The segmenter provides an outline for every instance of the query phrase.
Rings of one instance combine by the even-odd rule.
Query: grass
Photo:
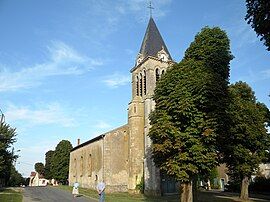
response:
[[[23,197],[21,191],[12,189],[5,188],[1,188],[0,191],[0,201],[3,202],[22,202]]]
[[[136,202],[140,201],[151,202],[180,202],[179,195],[166,196],[148,197],[142,194],[138,194],[120,193],[112,193],[108,194],[107,192],[106,197],[106,202]],[[237,196],[225,196],[214,194],[211,192],[199,192],[198,196],[199,202],[230,202],[239,201],[237,197]],[[80,194],[93,198],[98,199],[98,195],[96,191],[94,190],[84,188],[80,188],[79,190]],[[66,190],[70,192],[72,191],[72,187],[66,186],[59,186],[58,188]]]
[[[157,197],[147,197],[141,194],[138,194],[134,195],[127,193],[113,193],[107,194],[106,192],[106,202],[137,202],[141,201],[146,202],[179,202],[180,200],[178,195],[167,196]],[[199,191],[198,194],[198,202],[244,202],[240,200],[239,198],[239,194],[235,193],[222,192],[216,191]],[[89,189],[83,188],[79,188],[79,193],[85,196],[92,198],[98,199],[98,195],[96,191]],[[266,202],[270,200],[261,198],[259,200],[258,196],[256,199],[253,199],[245,202]],[[58,188],[72,192],[72,187],[66,186],[58,186]]]
[[[178,202],[179,200],[180,199],[176,196],[156,197],[150,197],[152,198],[147,197],[142,194],[138,194],[120,193],[109,193],[111,194],[106,193],[105,199],[106,197],[106,202],[137,202],[141,201],[150,202]],[[90,189],[83,188],[79,188],[79,193],[85,196],[92,198],[98,199],[98,196],[97,191]],[[71,192],[72,192],[72,188],[73,187],[60,185],[58,188]]]

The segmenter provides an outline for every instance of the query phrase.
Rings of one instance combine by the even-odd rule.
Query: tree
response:
[[[15,128],[11,128],[8,124],[4,123],[5,124],[2,123],[0,127],[0,179],[4,179],[5,182],[9,181],[11,168],[13,162],[17,157],[17,155],[15,155],[13,149],[10,149],[13,143],[17,142],[16,141],[15,136],[16,138],[16,130]]]
[[[241,81],[231,85],[229,89],[231,100],[229,108],[229,112],[231,120],[231,128],[228,134],[224,137],[223,144],[223,150],[224,160],[228,166],[229,172],[233,179],[241,181],[241,191],[240,198],[246,200],[248,199],[248,188],[251,175],[255,173],[259,166],[259,164],[267,160],[267,150],[269,150],[270,144],[270,137],[266,129],[266,122],[270,120],[266,117],[269,111],[265,105],[256,101],[256,98],[251,88],[248,84]]]
[[[164,74],[157,84],[153,98],[156,104],[156,109],[150,114],[151,127],[149,135],[152,140],[152,154],[155,164],[159,167],[161,171],[183,183],[180,189],[181,193],[181,202],[192,201],[192,193],[191,182],[199,174],[203,176],[208,173],[217,165],[216,142],[216,137],[225,133],[228,129],[226,122],[228,118],[225,112],[228,102],[228,89],[229,63],[232,58],[230,51],[229,40],[225,32],[218,28],[211,28],[205,27],[200,33],[196,35],[195,39],[185,53],[184,59],[179,64],[175,65]]]
[[[45,178],[48,179],[52,179],[52,173],[51,168],[52,158],[54,153],[55,152],[51,150],[49,151],[45,154],[45,171],[44,175],[45,173]]]
[[[57,180],[65,184],[68,178],[69,166],[70,150],[71,152],[72,147],[71,143],[67,140],[64,140],[60,141],[58,145],[57,145],[52,158],[51,165],[52,177]]]
[[[264,43],[265,47],[266,46],[268,51],[270,51],[270,1],[268,0],[246,0],[247,13],[245,17],[245,21],[246,20],[248,24],[251,24],[251,26],[257,34],[259,36],[261,36],[260,40],[265,42]]]
[[[45,172],[44,165],[44,164],[40,162],[39,162],[35,164],[35,171],[42,175],[44,175],[44,170]]]
[[[10,171],[10,178],[8,182],[8,186],[13,186],[11,187],[18,186],[19,186],[25,183],[25,181],[21,174],[15,169],[14,165],[12,165]]]

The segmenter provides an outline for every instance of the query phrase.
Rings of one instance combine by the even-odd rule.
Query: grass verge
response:
[[[21,191],[7,188],[1,188],[0,191],[0,201],[3,202],[22,202],[23,196],[22,197],[22,193]]]
[[[151,202],[178,202],[179,200],[178,196],[174,196],[158,197],[147,197],[142,194],[138,194],[120,193],[106,193],[105,199],[106,197],[106,202],[136,202],[140,201]],[[91,198],[98,199],[98,196],[97,191],[90,189],[83,188],[79,188],[79,193],[83,195]],[[60,185],[60,186],[56,187],[70,192],[72,192],[72,188],[73,187]]]
[[[166,196],[158,197],[148,197],[142,194],[138,194],[134,195],[127,193],[109,193],[111,194],[106,193],[106,202],[136,202],[140,201],[149,202],[180,202],[179,195]],[[199,191],[198,194],[198,202],[244,202],[244,201],[240,200],[239,198],[239,194],[235,193],[224,192],[214,191]],[[83,188],[79,188],[79,192],[83,195],[92,198],[98,199],[98,195],[96,191],[94,190]],[[252,196],[256,198],[254,198],[249,200],[245,202],[265,202],[269,201],[269,197],[268,199],[261,197],[256,196],[258,197]],[[58,186],[58,188],[72,192],[72,187],[66,186]]]

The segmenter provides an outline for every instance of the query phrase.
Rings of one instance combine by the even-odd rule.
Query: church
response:
[[[104,181],[106,185],[106,192],[138,192],[139,187],[144,187],[144,193],[154,195],[159,195],[160,193],[175,192],[176,181],[166,179],[155,166],[151,157],[151,141],[148,135],[150,127],[149,114],[155,107],[155,103],[152,98],[156,84],[158,80],[174,62],[152,17],[150,17],[148,24],[134,67],[130,70],[132,77],[132,96],[131,101],[128,106],[128,119],[127,124],[100,135],[80,145],[79,141],[77,146],[73,148],[70,154],[69,177],[69,185],[73,185],[75,181],[79,182],[81,187],[94,189],[99,181]]]

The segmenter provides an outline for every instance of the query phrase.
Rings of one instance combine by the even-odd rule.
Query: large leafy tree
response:
[[[45,173],[45,178],[50,179],[52,179],[52,173],[51,169],[52,157],[53,157],[54,151],[51,150],[49,151],[45,154],[45,171],[44,175]]]
[[[228,104],[228,89],[229,63],[232,58],[229,44],[229,40],[225,32],[218,28],[211,28],[205,27],[200,33],[196,35],[195,39],[185,53],[184,59],[178,64],[170,68],[157,84],[155,91],[154,98],[156,106],[150,117],[152,127],[151,127],[149,135],[153,142],[152,153],[155,164],[159,167],[161,171],[174,178],[182,182],[181,193],[181,202],[192,201],[192,194],[191,181],[199,174],[204,175],[209,173],[217,164],[216,143],[216,137],[227,132],[228,128],[226,123],[228,119],[225,111]]]
[[[68,178],[69,168],[69,164],[70,152],[72,148],[72,147],[71,143],[67,140],[64,140],[60,141],[58,145],[57,145],[52,158],[51,165],[52,177],[57,180],[64,184],[65,184]]]
[[[249,85],[241,81],[231,85],[229,89],[231,100],[229,109],[229,113],[231,118],[231,128],[228,134],[224,136],[223,147],[223,151],[224,159],[227,165],[232,178],[241,182],[241,193],[240,198],[245,200],[248,199],[248,187],[251,176],[258,168],[259,164],[267,160],[268,152],[270,145],[270,136],[267,132],[266,127],[266,123],[269,122],[269,110],[264,104],[257,102],[254,93]]]
[[[34,167],[35,167],[35,171],[39,173],[40,174],[44,175],[45,170],[44,165],[43,163],[39,162],[37,163],[36,163]]]
[[[268,0],[246,0],[247,13],[245,19],[245,21],[246,19],[249,25],[250,23],[253,29],[254,29],[258,36],[261,36],[261,41],[264,41],[264,45],[266,46],[268,51],[270,51],[270,1]]]
[[[8,124],[4,123],[1,123],[0,130],[0,179],[4,179],[5,183],[6,182],[8,181],[10,177],[10,173],[13,161],[18,157],[14,154],[13,149],[11,149],[12,144],[16,142],[16,130],[15,128],[11,128]]]

